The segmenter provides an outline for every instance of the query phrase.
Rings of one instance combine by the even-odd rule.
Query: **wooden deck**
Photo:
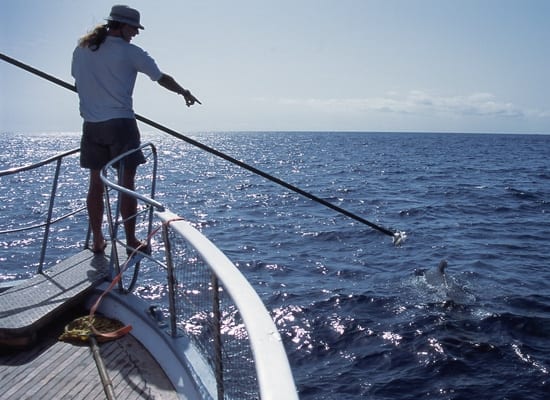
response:
[[[58,341],[59,336],[68,322],[77,317],[88,314],[81,305],[92,289],[105,280],[110,259],[104,255],[94,255],[90,250],[84,250],[31,279],[0,293],[0,399],[107,399],[103,383],[90,344],[76,345]],[[130,334],[116,340],[99,345],[99,351],[117,399],[178,399],[174,388],[158,364],[145,348]]]
[[[62,333],[65,320],[41,334],[33,348],[26,350],[11,350],[0,355],[0,398],[5,400],[36,399],[105,399],[106,395],[90,346],[86,345],[75,345],[58,341],[57,336]],[[133,336],[127,335],[114,341],[100,344],[100,353],[105,365],[117,399],[178,399],[173,387],[156,362],[151,356]]]

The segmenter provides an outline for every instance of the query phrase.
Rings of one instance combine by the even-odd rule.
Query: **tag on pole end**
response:
[[[398,231],[394,233],[393,238],[393,244],[396,246],[400,246],[405,241],[407,237],[406,232],[402,231]]]

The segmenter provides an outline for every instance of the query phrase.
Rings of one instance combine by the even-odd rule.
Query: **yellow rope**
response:
[[[81,343],[88,342],[90,336],[94,334],[99,342],[103,342],[115,339],[123,335],[111,336],[100,334],[105,333],[105,334],[117,331],[124,327],[124,324],[117,320],[95,315],[91,317],[88,315],[77,318],[66,325],[64,332],[57,338],[61,341]],[[127,332],[122,333],[126,334]]]

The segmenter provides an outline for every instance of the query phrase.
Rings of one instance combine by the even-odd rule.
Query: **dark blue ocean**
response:
[[[406,233],[407,239],[397,248],[387,235],[170,136],[145,132],[142,139],[158,146],[160,164],[157,200],[194,223],[231,258],[260,294],[282,334],[301,399],[307,400],[406,399],[549,399],[550,384],[550,135],[501,135],[417,133],[294,133],[290,132],[189,134],[192,138],[285,181],[384,228]],[[0,134],[0,170],[31,162],[79,146],[79,133],[35,134]],[[43,215],[42,189],[50,183],[30,178],[24,182],[0,181],[2,205],[15,187],[28,191],[24,198],[15,199],[0,213]],[[12,254],[17,243],[3,241],[0,235],[0,281],[27,277],[34,266],[21,264],[20,255]],[[80,171],[66,182],[62,202],[80,204],[84,203],[86,174]],[[54,239],[65,254],[82,245],[82,235],[58,230]],[[444,280],[434,271],[444,258],[448,263]],[[20,239],[32,243],[34,237]]]

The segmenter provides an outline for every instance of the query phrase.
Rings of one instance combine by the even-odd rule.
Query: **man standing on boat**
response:
[[[93,252],[102,253],[106,246],[102,228],[104,205],[103,195],[104,188],[100,178],[100,170],[111,160],[122,153],[140,147],[140,136],[133,108],[132,95],[138,71],[145,74],[165,88],[183,96],[188,107],[196,103],[201,104],[190,92],[182,87],[170,76],[161,72],[156,63],[144,50],[130,43],[143,27],[140,23],[140,15],[137,10],[123,5],[114,5],[105,25],[101,25],[80,39],[73,54],[71,72],[74,78],[80,102],[80,113],[84,121],[81,143],[81,166],[90,170],[90,180],[87,198],[87,206],[93,237]],[[121,214],[125,221],[124,225],[127,245],[131,249],[145,246],[135,237],[135,215],[137,211],[137,200],[128,196],[121,196]],[[137,166],[145,162],[142,152],[137,152],[125,159],[121,185],[133,191]]]

